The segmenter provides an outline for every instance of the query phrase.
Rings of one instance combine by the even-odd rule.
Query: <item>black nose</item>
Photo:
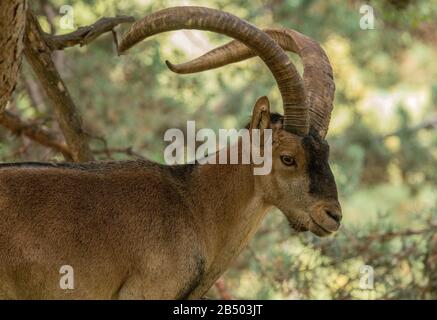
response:
[[[326,214],[338,223],[340,223],[341,219],[342,219],[342,215],[340,211],[326,210],[325,209]]]

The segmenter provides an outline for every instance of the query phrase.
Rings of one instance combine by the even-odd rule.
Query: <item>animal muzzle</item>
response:
[[[319,236],[326,236],[335,232],[339,229],[342,215],[340,204],[336,201],[331,201],[325,202],[325,201],[317,204],[314,209],[310,213],[310,219],[309,230],[315,234]]]

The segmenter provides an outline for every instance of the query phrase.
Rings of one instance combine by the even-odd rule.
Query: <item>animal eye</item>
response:
[[[281,161],[287,166],[295,166],[297,165],[296,161],[293,157],[285,155],[286,156],[281,156]]]

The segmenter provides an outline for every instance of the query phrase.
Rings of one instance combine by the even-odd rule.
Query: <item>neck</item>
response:
[[[204,164],[197,167],[192,174],[190,186],[194,209],[193,211],[200,228],[206,251],[209,276],[213,280],[226,270],[253,236],[269,207],[262,199],[261,195],[256,192],[252,164],[227,164],[223,165],[217,164]]]

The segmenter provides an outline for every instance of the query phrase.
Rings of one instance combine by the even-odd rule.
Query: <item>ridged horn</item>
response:
[[[325,137],[329,127],[330,117],[333,107],[333,102],[335,89],[332,68],[328,58],[324,51],[317,42],[306,36],[294,30],[282,28],[270,28],[263,30],[285,50],[293,52],[299,55],[302,59],[304,67],[304,73],[303,75],[309,109],[310,127],[316,130],[321,137]],[[183,74],[199,72],[216,68],[229,64],[237,62],[256,56],[255,51],[249,48],[240,42],[234,40],[224,45],[214,49],[205,54],[200,57],[185,63],[175,65],[168,61],[167,62],[168,67],[174,72]]]
[[[194,29],[212,31],[232,37],[252,49],[254,53],[262,59],[271,71],[278,85],[283,100],[284,116],[284,128],[288,131],[301,135],[306,135],[309,130],[308,109],[306,103],[304,84],[299,74],[287,55],[279,45],[264,32],[245,21],[231,14],[213,9],[201,7],[175,7],[162,10],[147,16],[133,24],[121,41],[119,47],[120,53],[125,51],[146,38],[163,32],[182,29]]]

